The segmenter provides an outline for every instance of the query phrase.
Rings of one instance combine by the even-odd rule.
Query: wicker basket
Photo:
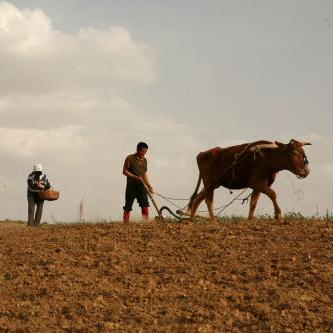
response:
[[[58,199],[59,197],[59,193],[60,192],[49,189],[50,190],[45,190],[40,192],[39,195],[42,200],[53,201]]]

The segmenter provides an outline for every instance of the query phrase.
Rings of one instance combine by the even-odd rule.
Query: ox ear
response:
[[[289,144],[293,145],[294,144],[300,143],[296,140],[294,139],[291,139],[289,143]]]

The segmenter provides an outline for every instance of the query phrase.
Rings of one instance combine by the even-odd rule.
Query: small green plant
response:
[[[296,212],[295,211],[291,212],[287,212],[284,217],[284,218],[289,219],[299,220],[303,220],[307,219],[307,218],[303,216],[300,212]]]
[[[245,219],[243,218],[245,217],[238,215],[234,215],[234,214],[229,216],[227,215],[221,216],[217,218],[218,220],[218,222],[238,222]]]

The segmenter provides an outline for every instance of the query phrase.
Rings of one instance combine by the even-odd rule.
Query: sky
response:
[[[126,179],[121,173],[125,157],[134,152],[138,141],[148,142],[148,173],[155,191],[171,197],[188,198],[194,190],[198,175],[195,157],[201,151],[217,146],[225,147],[235,144],[260,140],[289,142],[291,138],[313,142],[306,148],[311,170],[310,176],[301,181],[288,171],[280,172],[273,187],[277,191],[279,204],[284,212],[293,211],[308,215],[333,211],[331,192],[333,181],[333,93],[333,2],[329,0],[176,1],[56,0],[0,1],[0,144],[1,168],[0,181],[1,219],[27,219],[26,178],[35,163],[41,163],[54,188],[61,192],[59,201],[46,203],[43,216],[44,221],[76,221],[81,200],[84,204],[84,218],[89,220],[121,218]],[[229,202],[238,192],[230,193],[220,188],[215,194],[215,205],[220,206]],[[225,214],[247,215],[248,206],[237,202],[226,210]],[[273,214],[270,200],[262,196],[257,209],[258,214]],[[135,203],[133,214],[138,217],[141,213]],[[160,206],[166,203],[158,198]]]

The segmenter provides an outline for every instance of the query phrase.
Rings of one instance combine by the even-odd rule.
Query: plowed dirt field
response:
[[[0,223],[0,331],[35,332],[333,332],[333,221],[315,221],[287,220],[280,222],[269,220],[222,222],[216,226],[196,223],[135,224],[125,225],[118,223],[105,224],[44,226],[40,228],[30,228],[14,223]]]

